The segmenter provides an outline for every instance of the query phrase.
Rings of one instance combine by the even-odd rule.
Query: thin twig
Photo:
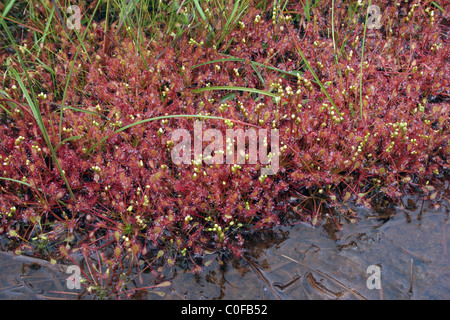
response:
[[[273,287],[268,280],[262,273],[254,263],[250,260],[244,257],[243,258],[250,266],[255,272],[258,277],[263,280],[263,281],[271,291],[276,297],[277,299],[282,300],[282,298],[281,298]]]
[[[60,22],[65,30],[66,34],[69,34],[68,30],[66,26],[66,24],[65,24],[59,9],[55,1],[56,0],[52,0],[52,2],[54,6],[56,12],[59,20],[60,20]]]
[[[413,259],[411,259],[411,263],[410,276],[410,286],[409,293],[412,294],[413,292]]]
[[[443,251],[443,255],[446,256],[447,256],[447,238],[446,225],[446,221],[445,219],[442,225],[442,237]]]
[[[306,268],[315,272],[324,277],[328,278],[328,279],[333,281],[347,291],[364,300],[368,300],[366,298],[354,290],[350,288],[349,288],[342,283],[336,279],[320,271],[296,260],[292,258],[282,254],[281,256],[294,262]]]
[[[432,260],[423,256],[419,254],[406,249],[401,246],[398,246],[399,249],[405,253],[410,255],[426,263],[431,263],[432,261]]]

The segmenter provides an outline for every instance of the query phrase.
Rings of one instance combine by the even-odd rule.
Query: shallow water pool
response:
[[[258,235],[248,242],[248,250],[244,259],[231,259],[212,253],[203,260],[209,264],[201,273],[194,274],[177,265],[165,271],[166,280],[171,282],[168,286],[135,292],[133,299],[208,299],[247,299],[251,300],[278,299],[420,299],[450,299],[450,262],[448,254],[448,229],[449,207],[447,190],[438,206],[432,204],[418,196],[405,196],[403,208],[390,207],[378,212],[358,207],[349,208],[355,211],[359,219],[356,223],[343,223],[343,230],[337,230],[331,220],[315,228],[296,221],[294,214],[289,223]],[[96,299],[84,289],[70,290],[67,286],[67,274],[62,266],[54,266],[43,260],[15,255],[6,251],[6,239],[4,239],[0,256],[0,299]],[[154,282],[152,273],[143,273],[129,284],[145,288]]]

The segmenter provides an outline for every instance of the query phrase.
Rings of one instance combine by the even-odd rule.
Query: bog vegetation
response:
[[[449,168],[449,44],[450,20],[447,1],[284,1],[254,0],[118,1],[77,1],[82,16],[79,29],[70,27],[69,1],[10,1],[0,5],[1,16],[0,165],[0,235],[9,238],[17,254],[41,255],[54,263],[67,263],[76,254],[98,257],[103,267],[86,269],[84,285],[100,296],[133,294],[126,290],[126,271],[129,266],[160,271],[181,261],[193,271],[200,273],[205,252],[222,251],[239,257],[245,253],[245,239],[254,232],[280,224],[287,209],[295,212],[300,220],[319,226],[325,215],[340,229],[343,219],[357,223],[357,213],[345,209],[348,202],[368,207],[381,200],[397,205],[402,193],[427,193],[430,199],[437,197],[437,184]],[[229,128],[278,128],[280,139],[280,168],[276,175],[261,176],[259,164],[207,165],[203,162],[175,165],[171,158],[171,132],[180,128],[193,132],[194,121],[202,121],[203,129],[214,128],[224,132]],[[381,15],[367,9],[376,4]]]

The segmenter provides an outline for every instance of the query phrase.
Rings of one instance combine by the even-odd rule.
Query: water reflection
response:
[[[341,221],[344,229],[338,230],[330,219],[317,228],[313,228],[296,220],[294,213],[287,217],[285,224],[266,232],[249,237],[246,255],[244,259],[232,259],[226,255],[211,254],[204,257],[203,263],[207,265],[200,274],[192,274],[180,264],[165,272],[165,279],[171,285],[135,292],[133,299],[248,299],[252,300],[273,299],[450,299],[450,262],[448,258],[448,232],[447,228],[449,213],[448,188],[438,207],[420,197],[404,196],[404,206],[400,208],[391,206],[369,209],[354,206],[347,209],[354,211],[358,219],[356,223]],[[62,267],[52,265],[45,261],[26,257],[16,257],[10,253],[0,252],[0,299],[88,299],[95,298],[84,290],[70,291],[65,287],[67,275]],[[381,289],[369,289],[366,282],[369,275],[366,269],[371,265],[379,266],[381,271]],[[129,283],[129,287],[144,287],[154,283],[156,274],[150,272],[139,274]]]

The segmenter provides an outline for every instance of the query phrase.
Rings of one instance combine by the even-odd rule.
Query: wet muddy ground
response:
[[[292,218],[289,223],[255,237],[249,243],[246,259],[234,260],[213,253],[204,259],[208,266],[199,274],[188,273],[179,264],[165,272],[171,286],[136,292],[133,299],[248,299],[252,300],[271,299],[435,299],[450,299],[450,271],[448,221],[449,217],[448,184],[438,207],[418,196],[408,196],[403,199],[404,207],[385,208],[382,212],[358,207],[353,207],[359,218],[357,223],[344,223],[342,231],[336,230],[333,223],[324,223],[319,227],[313,228]],[[6,243],[4,238],[0,255],[0,299],[93,299],[84,289],[68,290],[66,282],[68,275],[65,271],[46,262],[27,257],[16,256],[5,251]],[[368,278],[372,275],[366,271],[372,264],[381,274],[380,289],[368,287]],[[151,273],[143,273],[128,285],[147,286],[154,280]],[[369,285],[377,283],[373,278]]]

